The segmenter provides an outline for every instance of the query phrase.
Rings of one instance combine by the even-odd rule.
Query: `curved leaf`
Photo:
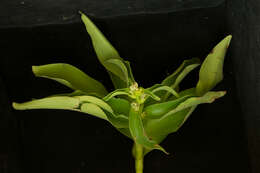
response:
[[[103,109],[106,114],[109,121],[113,126],[119,129],[122,128],[128,128],[129,120],[128,122],[128,117],[122,114],[118,114],[118,115],[114,113],[107,111],[104,109]]]
[[[80,107],[80,111],[84,113],[86,113],[97,117],[105,120],[108,120],[106,115],[102,109],[98,106],[92,103],[83,103]]]
[[[196,88],[191,88],[183,90],[178,93],[179,97],[188,96],[197,96],[196,93]],[[167,99],[168,100],[171,101],[169,100],[174,100],[178,98],[176,96],[172,96]]]
[[[128,61],[124,61],[125,64],[128,72],[128,75],[130,84],[128,85],[133,85],[131,84],[135,83],[135,81],[132,71],[130,64],[130,62]]]
[[[200,60],[197,58],[191,58],[193,59],[185,60],[184,60],[180,67],[172,74],[163,80],[162,84],[164,85],[171,86],[174,90],[184,78],[187,74],[200,65]]]
[[[109,59],[105,61],[104,60],[104,64],[107,66],[105,67],[112,70],[108,70],[110,71],[114,74],[116,75],[122,80],[126,83],[127,83],[127,87],[129,84],[128,73],[127,69],[125,65],[122,61],[123,60],[117,59]],[[119,75],[116,74],[121,74]]]
[[[162,84],[165,85],[169,86],[174,89],[179,88],[179,85],[184,78],[194,69],[200,65],[200,60],[197,58],[193,58],[189,60],[184,60],[180,67],[171,75],[169,76],[164,80],[163,80]],[[165,100],[169,97],[170,93],[168,92],[164,95],[163,100]]]
[[[170,111],[166,114],[163,116],[166,117],[175,113],[176,112],[183,110],[190,107],[196,106],[200,104],[209,103],[216,101],[214,100],[224,96],[227,93],[224,91],[220,91],[218,92],[209,92],[204,95],[201,97],[192,97],[186,100],[180,104],[174,109]]]
[[[223,67],[225,55],[230,43],[232,36],[230,35],[225,38],[212,49],[211,53],[207,56],[202,65],[200,69],[199,76],[199,80],[196,87],[196,91],[198,95],[202,95],[204,94],[216,86],[223,78]]]
[[[65,96],[72,97],[77,96],[81,96],[86,95],[86,93],[79,90],[75,90],[75,91],[68,93],[66,93],[57,94],[51,95],[46,97],[50,97]]]
[[[17,103],[13,102],[13,108],[17,110],[37,109],[56,109],[73,110],[77,110],[79,107],[80,103],[79,99],[65,96],[58,96],[56,97],[50,97],[39,99],[34,100],[22,103]]]
[[[91,38],[94,49],[99,60],[102,65],[110,72],[109,74],[116,88],[121,87],[127,87],[127,82],[128,82],[123,71],[117,69],[119,68],[118,64],[116,64],[106,63],[111,59],[117,59],[121,61],[123,61],[116,49],[115,49],[105,37],[102,33],[88,17],[81,12],[80,11],[82,21],[85,25],[87,31]],[[121,66],[120,69],[123,65],[119,65]],[[124,82],[126,82],[125,86]]]
[[[172,88],[168,86],[160,86],[162,87],[158,87],[152,90],[153,93],[160,91],[166,91],[172,94],[173,95],[178,98],[179,96],[177,92]]]
[[[187,108],[183,110],[170,115],[170,116],[159,118],[161,119],[152,119],[146,122],[145,127],[145,128],[147,135],[151,136],[152,138],[153,139],[158,143],[162,142],[167,136],[167,135],[176,131],[177,131],[187,115],[188,115],[191,108]]]
[[[198,104],[209,103],[213,102],[216,99],[221,97],[226,93],[221,91],[222,92],[209,92],[203,96],[201,97],[192,97],[181,103],[175,108],[167,113],[159,119],[151,119],[145,123],[145,129],[148,135],[152,137],[155,141],[159,143],[169,134],[177,131],[183,124],[194,110]]]
[[[165,153],[167,153],[161,146],[154,141],[150,139],[146,136],[141,117],[141,112],[139,111],[133,110],[135,109],[131,107],[129,117],[129,126],[130,132],[135,142],[142,145],[147,148],[152,149],[157,149],[162,151]]]
[[[144,108],[143,118],[148,119],[156,119],[160,118],[170,111],[175,108],[184,101],[190,97],[191,96],[185,96],[174,100],[161,103],[158,103],[150,105]]]
[[[107,101],[107,102],[113,110],[114,112],[118,114],[122,114],[128,116],[129,114],[130,106],[131,106],[129,102],[127,100],[120,98],[112,98]]]
[[[122,89],[118,89],[111,92],[103,98],[103,100],[108,101],[112,98],[119,95],[128,95],[129,97],[129,89],[128,88],[124,88]]]
[[[146,89],[144,89],[144,93],[148,96],[157,101],[160,101],[160,97],[157,96],[157,95],[150,91]]]
[[[144,102],[145,106],[151,105],[156,103],[159,102],[155,100],[150,97],[148,97],[145,102],[145,104]],[[164,86],[166,85],[158,84],[154,84],[154,85],[148,88],[145,89],[148,90],[151,92],[155,89],[159,88],[160,87]],[[165,96],[166,91],[160,90],[162,91],[156,91],[156,94],[159,98],[163,98],[164,94]],[[160,101],[164,101],[161,99],[160,99]]]
[[[32,66],[32,71],[36,75],[34,76],[47,78],[55,80],[75,90],[79,90],[84,92],[87,93],[96,93],[100,95],[98,96],[103,96],[107,94],[107,92],[105,88],[101,83],[90,77],[83,72],[77,68],[71,65],[63,63],[54,63],[56,64],[52,64],[37,66]]]
[[[80,103],[85,102],[93,103],[94,104],[102,108],[103,109],[107,110],[105,111],[113,112],[112,108],[105,102],[103,100],[96,97],[90,96],[77,96],[74,98],[78,98],[80,101]]]

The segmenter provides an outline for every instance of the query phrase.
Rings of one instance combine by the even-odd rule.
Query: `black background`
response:
[[[124,59],[131,61],[133,71],[136,79],[140,85],[147,87],[159,82],[180,65],[183,60],[192,57],[198,57],[203,60],[210,49],[228,34],[233,34],[233,39],[225,63],[224,71],[225,77],[222,83],[215,90],[227,90],[228,94],[213,104],[201,105],[178,132],[169,136],[162,144],[171,155],[167,156],[155,150],[145,157],[145,172],[174,172],[178,173],[235,172],[241,173],[250,172],[256,173],[260,171],[259,166],[260,151],[258,146],[260,140],[259,125],[259,112],[258,108],[260,95],[259,88],[259,72],[257,64],[259,41],[257,19],[259,19],[258,4],[254,0],[220,1],[168,1],[123,1],[136,5],[131,8],[126,8],[126,4],[112,1],[109,7],[103,3],[87,1],[85,5],[77,6],[70,5],[68,0],[55,5],[49,2],[50,7],[41,5],[22,8],[15,6],[15,1],[10,2],[4,0],[0,17],[5,19],[0,21],[0,45],[1,49],[0,78],[0,172],[28,172],[50,173],[58,172],[71,173],[94,172],[134,172],[134,161],[131,155],[132,142],[114,129],[106,122],[86,115],[74,112],[51,110],[16,111],[11,108],[11,101],[20,102],[70,90],[52,81],[45,79],[35,78],[31,71],[31,66],[59,62],[69,63],[81,69],[89,75],[101,81],[111,90],[112,85],[103,67],[98,63],[89,38],[77,14],[78,8],[90,15],[93,20],[116,48]],[[182,88],[194,87],[198,76],[195,72],[183,81]],[[61,20],[60,15],[64,12],[65,16],[75,15],[68,20]],[[34,1],[24,1],[24,5]]]

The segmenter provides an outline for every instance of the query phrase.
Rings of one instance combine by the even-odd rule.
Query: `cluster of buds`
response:
[[[147,96],[144,92],[144,88],[140,87],[138,87],[138,83],[134,82],[129,88],[130,89],[129,94],[130,92],[130,97],[135,100],[138,104],[142,104],[144,103],[146,98],[147,98]]]

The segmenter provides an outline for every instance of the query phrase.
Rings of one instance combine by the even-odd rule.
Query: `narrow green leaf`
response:
[[[117,51],[110,43],[105,37],[102,33],[90,19],[84,14],[80,12],[81,14],[81,18],[83,22],[85,25],[86,29],[92,40],[93,45],[95,50],[98,57],[102,64],[105,60],[116,58],[118,59],[121,59]]]
[[[160,97],[159,97],[152,92],[146,89],[144,89],[144,93],[148,96],[157,101],[160,101]]]
[[[106,115],[102,109],[98,106],[92,103],[83,103],[80,107],[80,111],[84,113],[86,113],[97,117],[105,120],[108,120]]]
[[[162,83],[164,85],[170,86],[171,88],[175,89],[179,88],[179,85],[184,78],[194,69],[200,65],[200,60],[197,58],[193,58],[189,60],[184,60],[180,67],[171,75],[166,78]],[[168,92],[164,95],[163,100],[165,100],[169,97],[170,93]]]
[[[107,101],[107,102],[113,110],[114,112],[118,114],[122,114],[128,116],[129,114],[130,107],[130,103],[126,100],[121,98],[112,98]]]
[[[191,96],[185,96],[174,100],[161,103],[158,103],[150,105],[144,108],[143,118],[148,119],[156,119],[160,118],[170,111],[175,108],[180,104],[189,98]]]
[[[113,126],[119,129],[124,128],[128,128],[129,120],[128,122],[128,117],[122,114],[118,114],[107,111],[104,109],[103,109],[106,114],[109,121]]]
[[[107,94],[107,92],[105,88],[101,83],[90,77],[83,72],[77,68],[71,65],[63,63],[55,63],[57,64],[52,64],[37,66],[32,66],[32,69],[35,75],[34,76],[47,78],[55,80],[75,90],[79,90],[86,93],[96,93],[100,95],[101,96],[103,96]]]
[[[55,97],[50,97],[39,99],[37,99],[30,101],[22,103],[13,103],[13,108],[17,110],[37,109],[58,109],[71,110],[75,110],[79,108],[79,103],[80,105],[79,99],[65,96],[59,96]]]
[[[191,88],[183,90],[178,93],[179,97],[188,96],[197,96],[196,93],[196,88]],[[176,96],[172,96],[167,99],[168,100],[171,101],[169,100],[174,100],[178,98]]]
[[[186,75],[198,66],[200,65],[200,60],[197,58],[191,58],[193,59],[185,60],[184,60],[180,67],[172,74],[165,79],[163,80],[162,84],[165,85],[170,86],[174,89],[176,88]]]
[[[166,114],[163,116],[166,117],[170,115],[174,114],[174,113],[185,109],[191,107],[201,104],[207,103],[211,103],[215,101],[215,99],[217,99],[224,96],[227,93],[224,91],[221,91],[217,92],[209,92],[204,95],[201,97],[192,97],[186,100],[180,104],[174,109],[170,111]]]
[[[159,102],[155,100],[150,97],[148,97],[145,102],[145,104],[144,102],[145,106],[151,105],[156,103]],[[155,89],[166,85],[158,84],[156,84],[148,88],[145,89],[148,90],[151,92]],[[163,98],[164,94],[165,96],[166,91],[160,90],[162,91],[156,91],[156,95],[160,98]],[[160,99],[161,102],[164,100]]]
[[[167,153],[161,146],[154,141],[150,139],[146,135],[143,125],[143,123],[141,117],[141,112],[139,111],[135,111],[134,108],[131,107],[129,117],[129,126],[130,132],[135,142],[142,145],[147,148],[152,149],[157,149],[162,151],[165,153]]]
[[[145,128],[147,135],[148,135],[158,143],[162,142],[168,135],[169,134],[174,132],[177,131],[177,130],[184,120],[185,118],[188,114],[190,110],[190,108],[187,108],[183,110],[175,113],[170,116],[165,117],[165,116],[159,119],[151,119],[145,123]]]
[[[113,74],[112,72],[108,71],[107,71],[113,84],[115,88],[115,89],[119,89],[128,87],[127,83],[119,78],[118,76]]]
[[[87,102],[92,103],[102,108],[103,109],[107,110],[105,111],[113,112],[112,108],[105,102],[103,100],[96,97],[90,96],[77,96],[74,98],[78,98],[80,101],[80,103],[85,102]]]
[[[104,60],[104,64],[105,64],[107,69],[112,69],[108,71],[110,71],[116,75],[128,85],[129,85],[128,73],[127,69],[125,65],[122,61],[123,60],[117,59],[109,59],[105,61]]]
[[[130,64],[130,62],[128,61],[124,61],[125,64],[128,72],[128,75],[130,83],[129,85],[133,85],[131,84],[135,83],[135,81],[132,71]]]
[[[106,101],[107,101],[116,96],[121,95],[129,95],[129,89],[127,88],[122,88],[124,89],[119,89],[115,90],[112,92],[111,92],[102,99]]]
[[[47,96],[50,97],[65,96],[71,97],[78,96],[86,95],[87,94],[79,90],[75,90],[75,91],[68,93],[55,94],[53,95]]]
[[[202,95],[209,91],[217,85],[223,78],[223,67],[225,55],[230,43],[232,36],[230,35],[225,38],[212,49],[211,53],[207,56],[202,65],[200,69],[199,76],[199,80],[196,87],[196,91],[198,95]]]
[[[127,87],[127,82],[128,82],[123,71],[122,70],[118,70],[119,64],[115,64],[107,63],[109,59],[118,59],[118,62],[123,61],[116,49],[114,48],[102,33],[95,25],[87,16],[80,12],[81,14],[81,18],[83,22],[85,25],[87,31],[91,38],[94,49],[99,60],[102,65],[110,72],[109,74],[116,88],[121,87]],[[122,85],[125,81],[126,85]],[[121,69],[122,65],[120,65]]]
[[[166,91],[170,93],[176,97],[179,97],[178,93],[172,88],[168,86],[160,86],[162,87],[158,87],[152,90],[153,93],[160,91]]]
[[[226,93],[222,91],[218,92],[209,92],[203,96],[201,97],[192,97],[181,103],[175,108],[167,113],[159,119],[151,119],[145,123],[145,129],[147,133],[147,135],[151,136],[155,141],[159,143],[169,134],[177,131],[183,124],[194,110],[198,104],[209,103],[213,102],[216,99],[222,97]]]

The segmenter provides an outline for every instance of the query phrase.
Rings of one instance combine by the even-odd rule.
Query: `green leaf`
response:
[[[124,61],[125,64],[128,72],[128,74],[130,85],[129,83],[130,87],[134,82],[135,84],[135,81],[132,71],[130,64],[130,62],[128,61]]]
[[[197,96],[196,93],[196,88],[191,88],[183,90],[178,93],[179,97],[188,96]],[[168,101],[177,99],[177,97],[176,96],[172,96],[167,99]]]
[[[58,96],[56,97],[50,97],[39,99],[37,99],[30,101],[22,103],[13,103],[13,108],[17,110],[37,109],[57,109],[72,110],[76,111],[79,107],[80,103],[79,99],[65,96]]]
[[[145,106],[151,105],[158,102],[158,101],[155,100],[150,97],[148,97],[145,102],[145,104],[144,102]],[[154,85],[148,88],[145,89],[148,90],[151,92],[155,89],[159,88],[160,87],[165,86],[161,84],[154,84]],[[164,94],[165,96],[166,91],[162,90],[160,91],[156,91],[156,94],[159,98],[163,98]],[[160,99],[160,101],[164,101],[161,99]]]
[[[178,93],[172,88],[168,86],[160,86],[162,87],[158,87],[152,90],[153,93],[160,91],[166,91],[170,93],[176,97],[179,97]]]
[[[148,119],[156,119],[160,118],[170,111],[175,108],[181,103],[190,97],[191,96],[185,96],[174,100],[161,103],[158,103],[150,105],[144,108],[143,118]]]
[[[92,103],[83,103],[80,107],[80,111],[84,113],[86,113],[97,117],[105,120],[108,120],[106,115],[102,109],[98,106]]]
[[[157,149],[162,151],[165,153],[167,153],[161,146],[154,141],[150,139],[146,135],[143,125],[143,123],[141,117],[141,113],[140,111],[136,111],[135,109],[131,107],[129,117],[129,126],[130,132],[135,142],[141,145],[142,145],[147,148],[152,149]]]
[[[187,115],[188,115],[191,108],[188,108],[181,111],[175,113],[170,116],[159,118],[161,119],[152,119],[146,122],[145,127],[145,128],[147,135],[151,136],[152,140],[153,138],[157,143],[161,143],[170,133],[176,132],[184,120]]]
[[[200,65],[200,60],[197,58],[191,58],[193,59],[185,60],[184,60],[180,67],[172,74],[165,79],[163,80],[162,84],[165,85],[172,87],[174,89],[178,86],[180,82],[184,79],[187,74]]]
[[[126,83],[117,76],[112,73],[113,72],[108,71],[108,73],[110,76],[110,78],[115,88],[115,89],[119,89],[128,87],[127,84],[128,83]]]
[[[92,103],[102,108],[103,109],[107,110],[105,111],[113,112],[112,108],[105,102],[103,100],[96,97],[90,96],[77,96],[74,98],[78,98],[80,101],[80,103],[85,102],[87,102]]]
[[[113,126],[119,129],[124,128],[128,128],[129,120],[128,122],[128,117],[122,114],[118,114],[107,111],[104,109],[103,109],[106,114],[109,121]]]
[[[109,59],[105,61],[104,60],[104,64],[105,64],[107,69],[111,69],[108,71],[110,71],[114,74],[116,75],[127,84],[128,87],[129,85],[128,72],[126,67],[124,63],[123,64],[122,60],[118,59]]]
[[[112,98],[119,95],[128,95],[129,97],[129,88],[123,88],[121,89],[117,89],[111,92],[103,98],[103,100],[108,101]]]
[[[196,87],[196,91],[198,95],[202,95],[209,91],[217,85],[223,78],[223,67],[225,55],[230,43],[232,36],[230,35],[225,38],[212,49],[211,53],[207,56],[202,65],[200,69],[199,76],[199,80]]]
[[[148,96],[155,100],[156,101],[160,101],[160,97],[159,97],[152,92],[147,89],[144,89],[144,93]]]
[[[55,63],[57,64],[52,64],[37,66],[32,66],[33,73],[38,77],[42,77],[52,79],[57,81],[75,90],[79,90],[86,93],[95,93],[102,97],[103,96],[107,94],[107,92],[105,88],[101,83],[90,77],[83,72],[77,68],[71,65],[63,63]]]
[[[204,95],[201,97],[192,97],[186,100],[177,106],[177,107],[166,114],[163,116],[168,117],[166,116],[171,115],[175,113],[176,112],[180,111],[189,107],[195,106],[201,104],[207,103],[211,103],[215,101],[215,99],[222,97],[227,93],[224,91],[220,91],[218,92],[209,92]]]
[[[82,21],[85,25],[87,31],[91,38],[94,49],[99,60],[102,65],[110,72],[109,74],[116,88],[119,87],[128,87],[128,79],[126,78],[124,70],[122,70],[126,68],[124,64],[122,63],[119,64],[118,62],[123,62],[123,61],[116,49],[115,49],[105,37],[102,33],[95,25],[87,16],[80,12]],[[117,59],[116,65],[114,60],[114,62],[109,62],[110,59]],[[127,84],[122,86],[122,82],[123,81]],[[119,70],[120,67],[121,70]]]
[[[200,60],[197,58],[193,58],[189,60],[184,60],[180,67],[171,75],[166,78],[162,83],[164,85],[170,86],[171,88],[175,89],[179,88],[179,85],[184,78],[194,69],[200,65]],[[168,92],[164,95],[163,100],[165,100],[169,97],[170,93]]]
[[[167,113],[159,119],[152,119],[148,121],[145,125],[145,129],[148,135],[152,137],[155,141],[159,143],[169,134],[177,131],[181,126],[187,119],[192,112],[193,112],[197,105],[205,103],[211,103],[216,99],[221,97],[225,95],[225,92],[221,91],[219,92],[209,92],[203,96],[201,97],[192,97],[179,104],[178,106]]]
[[[130,107],[130,103],[126,100],[121,98],[112,98],[107,101],[107,102],[113,110],[114,112],[118,114],[122,114],[128,116],[129,114]]]
[[[68,93],[55,94],[53,95],[47,96],[49,97],[64,96],[72,97],[76,96],[80,96],[85,95],[87,94],[79,90],[75,90],[75,91]]]

